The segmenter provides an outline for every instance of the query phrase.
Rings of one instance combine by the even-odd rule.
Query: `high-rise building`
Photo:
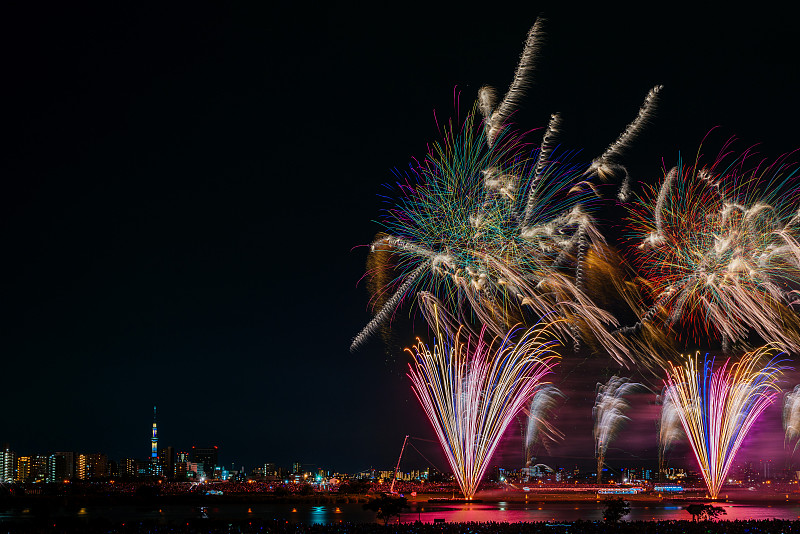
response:
[[[46,482],[48,475],[48,467],[49,457],[44,455],[35,455],[31,457],[31,467],[30,478],[32,482]]]
[[[174,447],[169,446],[161,449],[159,453],[159,463],[162,468],[162,472],[165,477],[172,480],[174,477],[175,466],[174,461]]]
[[[16,480],[20,482],[42,482],[47,479],[48,467],[48,456],[34,455],[32,456],[25,456],[17,458],[17,473]]]
[[[75,461],[73,452],[56,452],[48,458],[48,469],[47,482],[61,482],[72,479],[75,475]]]
[[[191,461],[195,463],[202,464],[202,471],[209,477],[213,476],[214,469],[218,464],[218,449],[217,445],[212,448],[200,448],[193,446],[192,449],[192,456]]]
[[[137,470],[137,463],[135,459],[131,458],[123,458],[118,465],[119,476],[126,478],[134,478],[138,475]]]
[[[108,462],[105,454],[79,454],[77,462],[77,475],[79,479],[84,480],[100,478],[108,476]]]
[[[174,478],[177,480],[185,480],[188,474],[187,463],[190,462],[190,453],[183,451],[177,453],[177,460],[175,464],[175,469]]]
[[[17,459],[16,476],[16,481],[21,482],[28,482],[30,478],[31,474],[31,456],[22,456]]]
[[[16,459],[16,453],[10,450],[10,446],[6,443],[2,450],[0,450],[0,483],[11,483],[15,481]]]

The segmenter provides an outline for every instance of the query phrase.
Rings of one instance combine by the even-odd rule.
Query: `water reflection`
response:
[[[327,506],[313,506],[311,511],[309,524],[324,524],[329,522]]]
[[[152,509],[142,509],[135,506],[100,507],[96,506],[50,509],[46,510],[48,517],[69,517],[85,519],[104,518],[114,521],[133,521],[156,517],[163,521],[186,521],[199,518],[218,519],[275,519],[295,523],[313,524],[338,522],[376,523],[375,513],[363,510],[362,504],[344,503],[326,505],[266,503],[260,504],[221,504],[211,507],[168,505]],[[448,523],[474,521],[479,522],[498,521],[509,522],[602,520],[605,503],[592,500],[588,502],[551,503],[547,502],[514,502],[453,504],[431,503],[412,503],[410,508],[398,518],[403,524],[419,520],[428,523],[440,518]],[[729,503],[715,503],[727,512],[722,518],[727,520],[746,519],[781,519],[794,520],[800,518],[800,503],[795,502],[752,505]],[[625,519],[630,521],[641,520],[690,520],[691,516],[684,509],[684,503],[671,503],[640,505],[631,502],[631,512]],[[0,514],[0,521],[31,519],[42,513],[35,508],[9,508]]]

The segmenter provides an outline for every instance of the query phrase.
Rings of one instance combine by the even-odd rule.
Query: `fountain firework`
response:
[[[674,396],[670,394],[668,387],[665,387],[660,397],[661,405],[660,417],[658,422],[659,438],[659,477],[664,472],[666,461],[666,454],[671,445],[682,438],[683,434],[681,422],[677,407],[674,403]]]
[[[606,384],[597,383],[597,392],[595,404],[593,409],[594,425],[595,452],[597,459],[597,471],[598,483],[602,483],[602,469],[610,442],[614,439],[625,421],[629,419],[624,413],[630,406],[624,397],[640,388],[643,388],[642,384],[630,382],[628,378],[613,376]]]
[[[701,470],[711,497],[716,499],[729,469],[744,439],[761,413],[772,403],[780,391],[776,383],[785,368],[777,358],[777,350],[768,345],[743,355],[740,360],[729,367],[730,359],[715,371],[713,358],[706,354],[702,361],[702,368],[698,367],[699,353],[689,358],[680,366],[676,367],[671,364],[667,372],[667,393],[676,408],[685,432]]]
[[[505,430],[535,393],[543,378],[551,369],[559,356],[554,352],[557,342],[553,340],[550,333],[551,323],[541,322],[528,330],[514,329],[502,338],[496,337],[488,341],[490,337],[484,326],[477,336],[458,329],[454,336],[443,335],[437,324],[435,344],[432,351],[419,339],[413,350],[406,349],[413,358],[408,371],[414,392],[432,425],[465,498],[471,499]]]
[[[796,385],[791,392],[787,392],[784,397],[784,402],[782,416],[782,421],[785,434],[785,443],[789,444],[794,442],[793,453],[800,444],[800,385]]]
[[[525,467],[530,468],[533,457],[533,449],[536,443],[541,443],[549,452],[549,445],[563,439],[565,435],[552,424],[555,417],[555,408],[566,397],[558,388],[551,384],[543,384],[537,389],[529,406],[524,409],[526,417],[523,426],[523,443]]]

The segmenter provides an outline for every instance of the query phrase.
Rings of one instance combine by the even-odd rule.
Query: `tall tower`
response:
[[[154,416],[152,428],[151,449],[151,461],[157,464],[158,458],[158,441],[157,434],[156,411],[156,406],[154,406]]]

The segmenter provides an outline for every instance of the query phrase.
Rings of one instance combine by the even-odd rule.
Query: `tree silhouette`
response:
[[[614,523],[619,522],[622,518],[630,513],[630,507],[628,502],[622,498],[617,498],[606,501],[606,508],[604,512],[604,517],[605,521]]]
[[[399,516],[400,512],[404,509],[409,509],[406,497],[396,497],[382,493],[380,496],[373,499],[363,505],[364,510],[376,511],[376,517],[383,520],[386,526],[390,518],[395,516]]]
[[[691,514],[695,522],[700,519],[705,520],[712,520],[717,518],[718,516],[727,514],[724,508],[712,505],[704,504],[691,504],[684,508],[687,512]]]

